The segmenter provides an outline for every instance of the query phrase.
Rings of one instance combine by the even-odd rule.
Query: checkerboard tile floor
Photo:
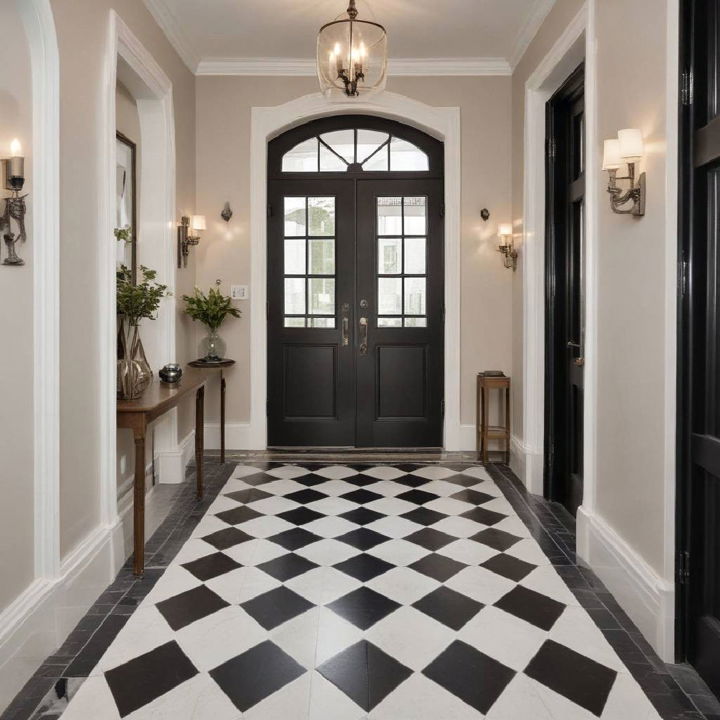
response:
[[[657,719],[658,714],[588,614],[582,608],[484,468],[452,465],[332,465],[238,466],[184,547],[121,631],[64,712],[61,720],[166,718],[176,720],[196,718],[274,720],[463,720],[467,719],[510,720]]]

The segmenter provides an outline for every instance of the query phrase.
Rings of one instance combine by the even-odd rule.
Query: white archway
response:
[[[251,414],[249,432],[246,443],[248,449],[265,449],[267,445],[266,397],[267,393],[266,249],[267,229],[267,142],[288,129],[320,117],[343,114],[368,114],[393,119],[415,127],[443,141],[445,145],[445,395],[444,448],[449,451],[461,450],[460,431],[460,210],[461,194],[460,111],[457,107],[440,108],[433,107],[396,93],[385,92],[366,100],[330,102],[320,93],[307,95],[275,107],[252,107],[251,138],[251,274],[252,293],[251,310]]]
[[[102,179],[104,190],[99,216],[99,238],[108,238],[101,244],[99,253],[100,323],[101,518],[106,527],[118,522],[116,463],[116,299],[115,250],[113,239],[115,204],[116,83],[119,78],[136,99],[143,141],[141,146],[143,175],[141,190],[139,223],[143,233],[142,246],[138,247],[139,262],[157,270],[159,282],[166,284],[171,293],[175,289],[175,276],[173,231],[175,226],[175,132],[172,85],[167,75],[116,12],[110,10],[109,35],[105,74],[105,101]],[[146,349],[152,365],[159,367],[175,358],[175,294],[163,300]],[[177,443],[176,417],[172,414],[158,443],[161,448]]]

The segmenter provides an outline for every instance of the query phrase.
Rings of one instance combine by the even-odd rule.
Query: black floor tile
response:
[[[243,566],[222,552],[216,552],[181,565],[187,570],[203,582],[232,571]]]
[[[422,505],[433,500],[438,499],[439,496],[416,488],[400,494],[396,498],[414,503],[418,505]]]
[[[224,663],[210,672],[213,679],[238,709],[244,713],[259,702],[266,698],[303,674],[306,670],[271,641],[265,641],[242,654]]]
[[[527,562],[506,554],[500,553],[480,564],[480,566],[509,579],[518,582],[528,575],[531,572],[536,569],[536,565]]]
[[[505,551],[521,540],[521,538],[506,532],[495,528],[488,528],[471,537],[471,539],[486,545],[500,551]]]
[[[432,528],[426,527],[421,530],[419,530],[404,538],[406,540],[421,546],[429,550],[435,551],[457,540],[457,538]]]
[[[335,538],[337,540],[345,543],[363,551],[369,549],[390,539],[386,536],[364,527],[362,527]]]
[[[444,582],[468,565],[445,556],[435,553],[431,553],[409,565],[410,568],[420,572],[441,582]]]
[[[282,582],[305,573],[319,566],[315,563],[305,558],[293,553],[289,553],[259,565],[256,567]]]
[[[229,527],[200,538],[220,550],[224,550],[242,543],[252,540],[254,538],[236,527]]]
[[[282,532],[267,539],[283,547],[288,550],[296,550],[323,538],[310,532],[302,528],[293,528]]]
[[[413,522],[427,526],[433,525],[449,516],[445,514],[428,508],[420,507],[403,514],[402,517]]]
[[[198,671],[182,651],[176,641],[172,641],[106,672],[105,677],[121,716],[123,717],[144,706],[196,675]]]
[[[362,630],[366,630],[395,610],[400,607],[399,603],[364,586],[330,603],[327,607]]]
[[[183,592],[160,602],[155,605],[172,629],[176,631],[194,622],[229,606],[227,602],[204,585],[191,590]]]
[[[274,496],[269,493],[256,487],[228,493],[226,496],[240,503],[247,504]]]
[[[231,525],[237,525],[262,516],[262,514],[252,508],[243,505],[215,514],[219,519]]]
[[[480,507],[476,507],[460,515],[463,517],[469,519],[487,526],[493,526],[507,517],[507,515]]]
[[[363,507],[360,507],[342,514],[339,517],[360,525],[367,525],[386,516],[382,514]]]
[[[496,602],[495,606],[544,630],[549,631],[563,612],[566,606],[545,595],[518,585]]]
[[[303,506],[283,512],[276,516],[297,526],[304,525],[325,516],[320,513]]]
[[[342,691],[364,710],[369,712],[411,675],[411,670],[371,643],[362,640],[318,667],[318,672]]]
[[[442,586],[414,603],[413,607],[423,612],[434,619],[458,631],[485,606],[481,603],[476,601],[445,586]]]
[[[495,496],[476,490],[466,488],[450,496],[454,499],[469,503],[478,506],[495,499]]]
[[[335,565],[333,567],[363,582],[366,582],[382,574],[395,567],[394,565],[379,558],[363,553],[350,558]]]
[[[381,499],[383,495],[363,488],[348,493],[341,496],[343,499],[357,503],[360,505],[369,503],[375,500]]]
[[[580,706],[599,717],[602,713],[617,675],[615,671],[551,640],[547,640],[525,670],[527,675]]]
[[[516,674],[513,670],[462,642],[456,640],[439,656],[423,670],[423,674],[480,712],[486,714]]]
[[[257,621],[265,630],[270,630],[314,607],[311,603],[301,596],[285,587],[281,586],[245,602],[240,606]]]
[[[306,504],[329,497],[326,494],[309,488],[296,491],[284,496],[284,497],[288,499],[302,504]]]

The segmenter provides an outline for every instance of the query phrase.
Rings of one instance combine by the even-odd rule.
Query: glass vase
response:
[[[217,329],[209,329],[208,335],[202,341],[200,350],[204,361],[209,362],[218,362],[224,358],[226,350],[226,344],[220,336]]]
[[[118,335],[117,386],[118,399],[127,400],[133,400],[140,397],[152,380],[152,371],[147,360],[139,334],[139,326],[129,324],[121,319]]]

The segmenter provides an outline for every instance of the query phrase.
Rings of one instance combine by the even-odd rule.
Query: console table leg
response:
[[[136,430],[134,434],[135,446],[134,496],[134,558],[133,571],[136,576],[143,575],[144,569],[145,510],[145,434],[143,430]]]
[[[196,395],[196,418],[195,441],[196,477],[197,485],[197,498],[202,499],[204,490],[203,479],[204,430],[204,386],[198,389]]]

